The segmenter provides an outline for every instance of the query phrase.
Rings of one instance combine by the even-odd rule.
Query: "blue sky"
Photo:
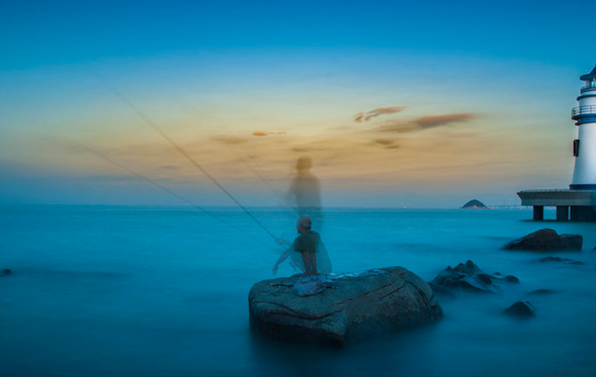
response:
[[[67,140],[90,146],[203,204],[230,204],[208,181],[181,160],[108,87],[115,86],[170,135],[201,160],[248,204],[275,205],[257,180],[238,165],[248,159],[283,191],[291,178],[293,162],[304,152],[315,159],[314,171],[323,181],[327,205],[457,207],[473,196],[492,204],[516,203],[516,189],[567,187],[574,166],[569,147],[577,131],[568,116],[581,86],[578,76],[591,70],[595,62],[588,2],[427,2],[420,4],[393,2],[131,2],[97,2],[3,2],[0,6],[0,157],[1,203],[179,204],[104,162],[69,146]],[[405,110],[381,113],[368,121],[356,122],[358,113],[398,107]]]
[[[197,1],[137,2],[106,1],[98,2],[10,2],[3,2],[1,18],[3,69],[25,69],[39,66],[89,63],[102,59],[138,58],[181,53],[196,54],[206,51],[246,50],[284,51],[302,47],[313,51],[328,49],[350,51],[384,49],[393,49],[450,53],[467,53],[489,58],[516,58],[526,60],[548,61],[552,64],[573,65],[564,57],[572,53],[578,61],[583,57],[592,60],[587,43],[590,35],[590,23],[586,17],[592,7],[590,2],[507,1],[491,2],[469,1],[428,1],[423,3],[387,1],[371,2],[354,1],[300,2],[271,1],[251,2],[242,1],[204,2]]]

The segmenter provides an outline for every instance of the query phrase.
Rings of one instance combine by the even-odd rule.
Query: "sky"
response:
[[[0,204],[185,205],[179,199],[142,180],[140,174],[200,206],[235,204],[149,124],[153,123],[246,206],[279,206],[295,173],[296,160],[304,155],[313,159],[312,173],[320,179],[325,207],[383,207],[456,208],[473,198],[490,205],[519,205],[516,192],[523,189],[565,188],[570,184],[574,164],[571,147],[578,130],[569,116],[582,85],[578,77],[594,68],[593,26],[587,17],[594,5],[587,1],[552,2],[548,1],[428,1],[421,3],[393,1],[215,2],[9,1],[0,2]]]

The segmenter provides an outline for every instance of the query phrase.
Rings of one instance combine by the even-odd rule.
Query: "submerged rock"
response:
[[[548,295],[556,293],[556,291],[548,289],[539,289],[529,292],[530,295]]]
[[[512,275],[502,276],[499,272],[495,272],[492,276],[493,279],[503,280],[504,281],[512,283],[520,283],[519,279],[516,277]]]
[[[580,235],[567,235],[569,234],[558,235],[553,229],[542,229],[510,242],[503,246],[502,248],[508,250],[523,250],[542,251],[565,250],[581,250],[583,241],[583,237]]]
[[[465,209],[487,209],[488,207],[483,203],[478,200],[474,199],[469,201],[460,208]]]
[[[251,327],[265,337],[277,340],[342,346],[349,340],[389,330],[396,330],[411,326],[433,321],[442,315],[442,309],[434,297],[432,289],[421,279],[411,272],[401,267],[388,267],[351,275],[325,275],[326,287],[321,293],[307,296],[298,296],[294,285],[303,277],[298,275],[259,282],[253,286],[249,294],[249,310]]]
[[[528,301],[518,301],[502,312],[501,314],[521,318],[528,318],[536,316],[534,306]]]
[[[12,274],[12,271],[9,269],[5,269],[0,272],[0,276],[7,276]]]
[[[492,277],[485,273],[476,265],[470,259],[464,264],[460,263],[454,268],[449,266],[437,275],[431,283],[435,285],[443,286],[449,288],[460,288],[480,292],[495,293],[500,292],[500,287],[493,283],[493,279],[519,283],[519,279],[510,275],[503,277],[500,273],[496,273]]]
[[[539,262],[563,262],[569,264],[583,265],[584,263],[579,261],[566,258],[565,258],[549,256],[539,259]]]

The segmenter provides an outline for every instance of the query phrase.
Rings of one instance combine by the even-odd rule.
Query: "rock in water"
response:
[[[394,330],[433,321],[442,315],[442,309],[436,300],[430,287],[422,279],[400,266],[370,270],[361,273],[349,275],[326,275],[327,288],[322,293],[299,297],[294,284],[303,277],[298,275],[259,282],[253,286],[249,294],[249,310],[251,327],[266,337],[277,340],[343,346],[348,340],[389,330]]]
[[[12,271],[9,269],[5,269],[0,272],[0,276],[7,276],[12,274]]]
[[[460,208],[465,209],[487,209],[488,207],[483,203],[475,199],[469,201]]]
[[[508,308],[502,312],[502,314],[520,318],[529,318],[535,316],[535,310],[533,306],[530,302],[526,301],[518,301]]]
[[[580,235],[566,235],[568,234],[558,235],[553,229],[542,229],[510,242],[502,247],[503,249],[512,250],[552,251],[555,250],[581,250],[583,241],[583,237]]]
[[[518,278],[512,275],[503,276],[503,275],[498,272],[496,272],[490,277],[493,279],[502,280],[511,283],[515,283],[519,284],[520,282]]]
[[[528,293],[530,295],[550,295],[556,293],[556,291],[548,289],[538,289]]]
[[[454,268],[448,266],[446,269],[439,273],[431,283],[449,288],[459,288],[471,290],[479,292],[497,293],[501,290],[497,285],[493,284],[492,279],[499,277],[493,276],[492,278],[486,274],[476,265],[469,259],[465,264],[461,263]],[[518,279],[510,275],[509,279]],[[501,280],[506,278],[500,277]]]
[[[566,258],[565,258],[549,256],[539,259],[539,262],[563,262],[569,264],[583,265],[584,263],[579,261]]]

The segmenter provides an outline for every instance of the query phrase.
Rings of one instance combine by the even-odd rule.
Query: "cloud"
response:
[[[364,116],[364,112],[361,112],[357,113],[357,114],[353,116],[354,121],[357,122],[361,122],[363,120]]]
[[[256,131],[251,135],[260,137],[264,136],[275,135],[284,135],[287,133],[285,132],[268,132]]]
[[[406,133],[413,132],[449,125],[453,123],[465,123],[478,117],[474,114],[468,113],[457,113],[453,114],[449,114],[432,116],[425,116],[406,122],[396,121],[388,123],[375,129],[376,131],[387,132]]]
[[[373,118],[377,117],[381,115],[392,114],[400,112],[407,108],[407,106],[393,106],[389,107],[382,107],[369,111],[365,113],[364,112],[360,112],[353,116],[354,122],[368,121]]]
[[[245,143],[246,143],[248,139],[231,136],[218,136],[213,138],[215,140],[222,143],[227,144],[235,145]]]
[[[388,139],[376,139],[372,141],[374,142],[372,143],[384,146],[392,145],[395,141],[396,140]]]
[[[417,119],[414,123],[417,127],[421,129],[425,129],[437,127],[447,125],[453,123],[460,123],[469,121],[476,118],[475,114],[467,113],[457,113],[455,114],[450,114],[434,116],[425,116]]]
[[[381,139],[376,139],[372,140],[372,145],[377,146],[379,146],[385,149],[395,149],[399,148],[399,145],[395,144],[397,140],[395,139],[391,139],[379,138]]]

